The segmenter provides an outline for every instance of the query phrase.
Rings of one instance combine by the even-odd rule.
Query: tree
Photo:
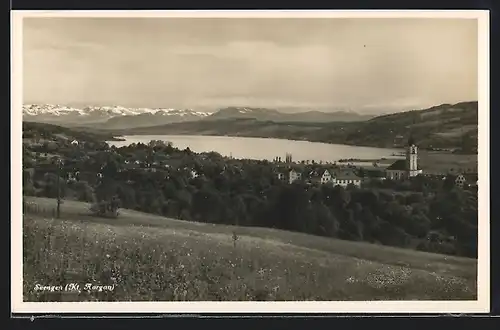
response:
[[[327,206],[322,203],[318,203],[313,206],[315,221],[312,223],[316,224],[315,233],[321,235],[331,237],[337,237],[340,227],[340,225],[338,221]]]
[[[305,191],[294,185],[285,185],[276,187],[276,193],[270,206],[271,208],[270,216],[276,220],[272,221],[280,228],[284,229],[301,231],[299,230],[307,226],[307,221],[309,218],[308,209],[309,201],[309,197]]]
[[[104,178],[114,178],[117,174],[118,170],[118,166],[117,161],[113,158],[106,162],[106,163],[101,172]]]
[[[234,225],[240,225],[240,224],[244,225],[247,224],[247,218],[248,218],[246,206],[241,196],[237,196],[233,198],[233,203],[232,203],[234,211],[235,221]]]
[[[60,177],[58,181],[58,175],[53,173],[46,173],[44,177],[44,180],[43,193],[45,197],[53,198],[57,198],[58,194],[58,187],[59,189],[59,196],[62,198],[66,196],[66,186],[67,186],[64,179]]]
[[[74,183],[74,189],[76,193],[77,198],[79,201],[88,202],[95,202],[95,197],[93,189],[89,184],[88,182],[84,181],[79,181]]]
[[[134,209],[135,208],[137,203],[136,200],[136,195],[135,191],[132,187],[125,185],[120,185],[117,189],[116,193],[118,197],[122,203],[126,208]]]
[[[202,222],[217,223],[221,223],[221,209],[223,204],[219,195],[212,190],[205,187],[203,189],[199,190],[193,195],[192,208],[192,214],[196,220]]]
[[[26,195],[34,195],[35,193],[34,185],[33,184],[33,177],[34,171],[30,170],[23,169],[23,194]]]

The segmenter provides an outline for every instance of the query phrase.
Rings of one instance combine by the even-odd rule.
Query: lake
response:
[[[399,149],[393,149],[366,147],[303,141],[297,141],[282,139],[215,136],[166,135],[132,135],[130,136],[121,136],[126,141],[107,141],[109,145],[114,145],[117,147],[125,146],[134,143],[142,143],[146,144],[152,140],[160,140],[172,142],[174,147],[181,149],[189,148],[195,152],[205,152],[214,151],[224,156],[231,156],[234,158],[245,159],[272,160],[277,157],[281,157],[284,162],[286,153],[291,153],[293,161],[311,160],[327,162],[333,162],[342,159],[375,159],[386,158],[397,159],[401,157],[391,155],[402,151]]]

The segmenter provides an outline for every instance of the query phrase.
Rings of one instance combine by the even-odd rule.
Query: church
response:
[[[408,145],[406,151],[406,159],[402,159],[398,160],[386,168],[386,179],[398,180],[407,179],[422,174],[422,169],[418,165],[418,149],[412,137],[410,137],[408,141]]]

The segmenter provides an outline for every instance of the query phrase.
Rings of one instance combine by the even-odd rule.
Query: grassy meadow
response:
[[[338,240],[264,228],[225,226],[176,220],[129,210],[121,210],[118,219],[89,217],[88,204],[65,200],[61,210],[61,219],[54,219],[51,213],[56,203],[54,199],[25,197],[25,201],[37,206],[37,211],[25,212],[23,219],[23,289],[24,301],[237,301],[260,300],[300,301],[313,300],[477,300],[476,280],[477,264],[476,260],[361,243]],[[86,283],[111,286],[112,291],[86,290],[79,292],[41,292],[34,289],[36,285],[63,285],[77,282],[82,290]]]
[[[425,173],[446,173],[452,169],[456,173],[469,172],[469,170],[477,173],[478,161],[478,154],[455,154],[443,152],[419,150],[419,165],[423,168]]]

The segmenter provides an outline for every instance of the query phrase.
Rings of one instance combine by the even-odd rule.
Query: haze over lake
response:
[[[125,146],[134,143],[142,143],[146,144],[152,140],[160,140],[172,142],[174,147],[181,149],[189,148],[195,152],[205,152],[214,151],[219,153],[224,156],[231,156],[235,158],[246,159],[263,159],[272,160],[276,157],[281,157],[284,161],[286,153],[292,153],[293,161],[310,160],[329,162],[333,162],[342,159],[365,159],[400,158],[396,156],[392,156],[393,153],[398,153],[402,150],[393,149],[353,146],[303,141],[297,141],[282,139],[238,137],[214,136],[167,135],[133,135],[121,137],[126,141],[108,141],[109,144],[118,147]]]

